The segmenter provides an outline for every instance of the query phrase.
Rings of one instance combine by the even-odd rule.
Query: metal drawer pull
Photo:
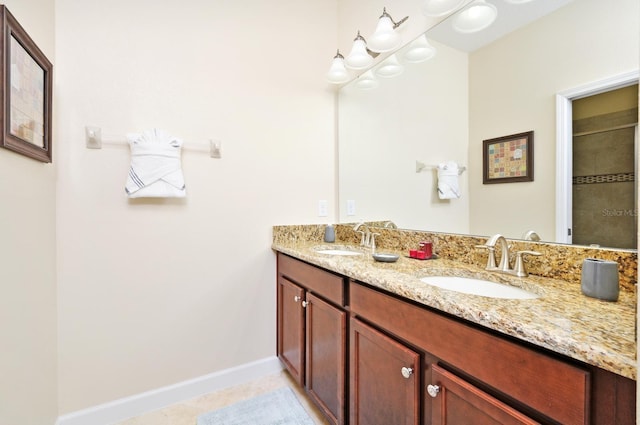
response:
[[[295,296],[294,299],[295,302],[299,302],[301,299],[301,297],[297,296]]]
[[[427,391],[429,395],[433,398],[435,398],[438,394],[440,391],[440,386],[436,385],[428,385],[427,387]]]
[[[401,372],[403,377],[408,379],[409,378],[410,378],[414,371],[412,368],[402,367]]]

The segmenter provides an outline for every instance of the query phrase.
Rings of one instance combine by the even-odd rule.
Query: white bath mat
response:
[[[204,414],[198,417],[197,425],[314,425],[314,421],[310,418],[292,391],[289,387],[284,387],[274,391]]]

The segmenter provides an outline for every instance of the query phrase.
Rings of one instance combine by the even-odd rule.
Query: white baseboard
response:
[[[139,394],[60,416],[55,425],[106,425],[111,424],[183,401],[214,391],[243,383],[271,374],[277,373],[282,370],[282,366],[278,358],[274,356],[185,381]]]

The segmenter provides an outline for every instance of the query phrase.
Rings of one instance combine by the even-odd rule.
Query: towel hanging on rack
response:
[[[127,134],[127,139],[129,143],[131,152],[131,164],[125,188],[128,197],[132,198],[149,197],[186,197],[186,191],[184,179],[181,167],[181,153],[182,141],[161,130],[154,129],[145,131],[141,134]]]
[[[439,164],[437,169],[438,183],[438,194],[440,199],[455,199],[460,198],[459,177],[459,168],[456,162],[451,161],[449,162]]]

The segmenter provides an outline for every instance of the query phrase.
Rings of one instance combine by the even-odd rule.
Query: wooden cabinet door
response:
[[[303,289],[282,276],[278,276],[277,295],[277,354],[288,370],[295,381],[304,386],[304,344],[305,336],[304,311],[302,304],[305,294]]]
[[[432,382],[427,385],[428,396],[434,397],[432,405],[432,425],[506,425],[539,424],[533,420],[480,390],[466,381],[434,364],[431,372]]]
[[[346,335],[347,313],[331,305],[310,293],[307,293],[306,304],[306,384],[309,395],[324,412],[330,421],[335,424],[345,424],[345,411]]]
[[[350,358],[350,425],[418,425],[420,417],[420,358],[419,354],[387,336],[355,319],[351,319]]]

